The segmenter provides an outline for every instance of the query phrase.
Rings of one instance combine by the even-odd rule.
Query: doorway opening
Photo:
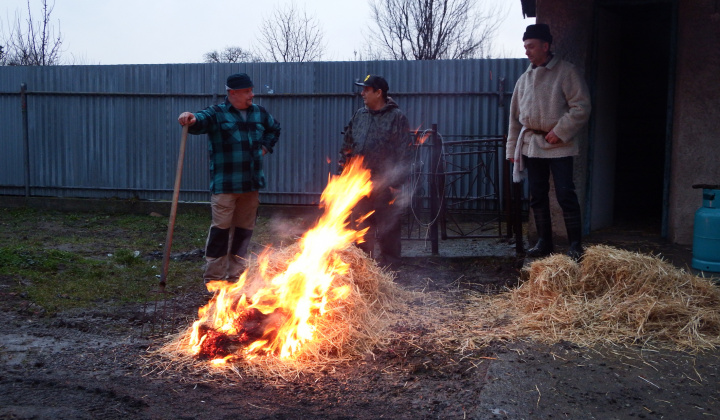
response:
[[[670,2],[650,2],[630,5],[614,4],[599,8],[597,31],[598,42],[595,57],[595,99],[596,105],[593,134],[593,165],[591,229],[597,229],[611,226],[621,230],[630,230],[661,235],[663,228],[663,214],[666,210],[664,200],[666,145],[669,140],[668,121],[671,117],[668,101],[671,65],[673,12]]]

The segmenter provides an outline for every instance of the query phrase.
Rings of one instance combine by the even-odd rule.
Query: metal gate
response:
[[[511,184],[510,166],[505,157],[506,135],[470,136],[441,136],[435,124],[431,129],[416,133],[417,155],[414,161],[408,189],[411,199],[405,222],[405,240],[420,240],[432,242],[432,254],[438,254],[438,240],[482,238],[509,238],[515,235],[517,252],[522,253],[521,226],[521,184]]]

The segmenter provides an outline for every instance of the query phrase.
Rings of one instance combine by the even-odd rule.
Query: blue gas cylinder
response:
[[[696,211],[694,222],[693,251],[692,267],[700,271],[720,272],[720,185],[697,184],[693,188],[703,188],[703,206]]]

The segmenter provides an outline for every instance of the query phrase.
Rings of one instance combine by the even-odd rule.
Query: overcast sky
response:
[[[258,44],[256,35],[263,18],[269,16],[274,6],[292,0],[272,0],[268,1],[246,0],[54,0],[54,9],[51,16],[53,26],[61,32],[63,39],[63,60],[74,60],[74,64],[146,64],[202,62],[203,53],[214,50],[222,50],[228,46],[238,46],[246,50]],[[326,50],[323,60],[354,60],[354,51],[362,51],[372,23],[367,0],[295,0],[296,6],[317,17],[323,30]],[[506,8],[507,15],[494,42],[493,56],[505,58],[524,57],[521,37],[526,26],[535,22],[534,18],[523,19],[520,0],[482,0],[489,5],[497,3]],[[3,0],[0,6],[0,24],[5,34],[18,11],[24,19],[27,14],[27,0]],[[29,0],[34,19],[41,17],[41,0]]]

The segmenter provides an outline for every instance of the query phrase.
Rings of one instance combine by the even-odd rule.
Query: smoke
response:
[[[399,162],[394,166],[387,165],[381,170],[373,170],[372,174],[373,190],[378,191],[390,187],[396,189],[401,189],[402,187],[407,181],[410,170],[410,165],[407,163]]]
[[[273,215],[269,221],[269,229],[273,244],[280,247],[296,242],[314,223],[315,219],[308,216],[303,217],[299,216],[291,219],[285,216]]]

